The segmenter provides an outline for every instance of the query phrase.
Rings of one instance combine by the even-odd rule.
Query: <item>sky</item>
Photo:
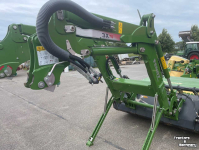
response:
[[[199,25],[199,0],[154,0],[72,0],[90,12],[116,19],[138,25],[140,20],[137,11],[138,8],[141,14],[142,15],[152,13],[156,14],[155,21],[155,27],[157,35],[161,33],[163,28],[167,29],[170,34],[175,42],[181,41],[178,35],[179,31],[183,31],[190,30],[192,25]],[[39,11],[43,4],[49,0],[0,0],[0,41],[6,36],[8,26],[14,23],[19,24],[19,23],[36,26],[36,18]]]

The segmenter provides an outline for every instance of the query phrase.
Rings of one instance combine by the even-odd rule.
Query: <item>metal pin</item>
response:
[[[107,106],[108,96],[108,92],[109,88],[107,86],[106,89],[106,93],[105,98],[104,111],[104,115],[106,112]]]
[[[154,101],[153,112],[152,117],[151,130],[152,132],[154,130],[155,126],[156,112],[157,108],[158,96],[159,95],[155,94]]]
[[[167,79],[169,86],[169,87],[171,90],[172,92],[173,90],[173,89],[170,78]]]
[[[178,111],[180,112],[181,110],[181,106]]]

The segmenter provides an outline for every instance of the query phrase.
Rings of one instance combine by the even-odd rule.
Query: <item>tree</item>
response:
[[[193,41],[199,41],[199,29],[197,25],[193,25],[191,28],[191,39],[193,39]]]
[[[174,51],[174,47],[175,43],[172,38],[170,34],[168,33],[166,29],[163,29],[162,32],[158,37],[159,42],[161,43],[161,47],[163,52],[172,53],[170,52]]]
[[[187,44],[183,41],[179,41],[181,42],[176,42],[175,44],[178,48],[178,50],[184,50],[185,48],[185,44]]]

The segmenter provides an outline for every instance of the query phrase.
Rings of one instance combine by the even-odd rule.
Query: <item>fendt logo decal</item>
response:
[[[155,58],[154,60],[153,63],[154,61],[154,66],[156,70],[157,78],[160,78],[160,73],[159,73],[157,64]]]

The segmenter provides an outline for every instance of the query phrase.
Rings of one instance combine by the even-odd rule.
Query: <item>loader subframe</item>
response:
[[[20,24],[13,24],[9,25],[6,37],[0,42],[0,78],[8,77],[14,75],[14,76],[18,74],[16,72],[19,65],[29,60],[30,58],[29,48],[27,43],[28,39],[28,37],[36,32],[36,28],[33,26],[26,25]]]

